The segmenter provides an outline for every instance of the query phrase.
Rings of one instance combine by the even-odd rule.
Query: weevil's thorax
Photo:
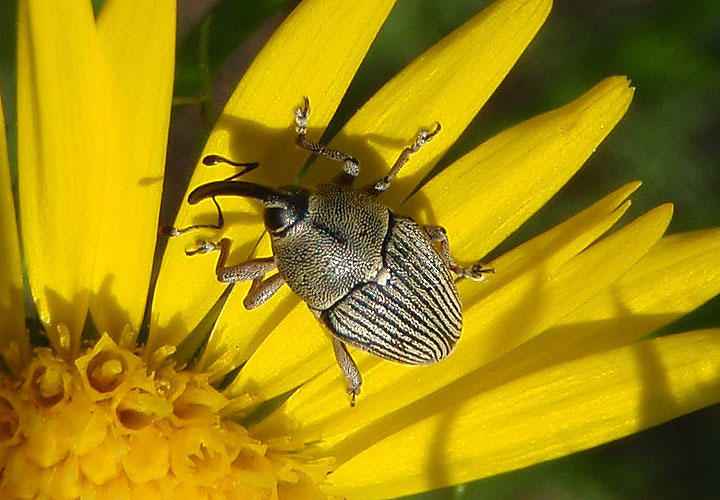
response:
[[[309,197],[305,216],[282,234],[272,237],[273,252],[278,269],[290,288],[306,302],[310,308],[321,311],[326,309],[342,298],[357,285],[374,279],[383,265],[382,249],[388,230],[390,214],[386,207],[364,192],[344,189],[336,184],[320,185],[312,191]]]

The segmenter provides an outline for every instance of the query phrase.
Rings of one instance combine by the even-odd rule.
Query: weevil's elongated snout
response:
[[[288,186],[281,191],[258,184],[239,181],[224,180],[202,185],[193,190],[188,197],[188,203],[194,205],[204,199],[219,196],[236,196],[253,198],[261,201],[265,204],[264,221],[267,229],[271,234],[279,235],[291,227],[304,216],[307,210],[308,193],[305,189]]]
[[[188,203],[192,205],[196,204],[204,199],[219,196],[234,196],[247,197],[257,199],[267,203],[275,201],[281,202],[288,197],[286,194],[268,187],[253,183],[238,181],[218,181],[205,184],[198,187],[191,192],[188,197]]]

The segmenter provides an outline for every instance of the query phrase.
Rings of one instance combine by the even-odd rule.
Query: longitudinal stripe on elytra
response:
[[[420,244],[423,240],[424,236],[418,233],[417,238],[399,237],[396,241],[401,245],[408,245],[408,250],[413,249],[418,253],[421,253],[425,260],[414,259],[409,261],[413,263],[412,268],[421,273],[427,279],[433,283],[435,289],[443,291],[444,296],[450,298],[449,305],[458,318],[462,318],[461,305],[457,297],[457,292],[447,269],[436,265],[429,269],[422,264],[437,264],[439,257],[433,247],[426,244]],[[448,279],[440,279],[441,275]]]
[[[417,355],[411,356],[407,350],[399,349],[391,340],[393,339],[386,334],[378,335],[378,328],[368,328],[367,322],[368,318],[360,317],[350,314],[345,311],[334,310],[334,320],[339,321],[340,325],[345,325],[348,329],[340,331],[351,331],[360,338],[340,336],[353,346],[361,341],[362,347],[372,353],[388,359],[402,361],[414,364],[425,360]],[[351,327],[348,323],[353,323],[356,327]],[[377,317],[373,320],[377,321]]]
[[[403,238],[399,238],[393,241],[394,245],[399,249],[409,252],[414,248],[420,252],[424,252],[422,255],[426,260],[418,262],[405,260],[405,262],[411,264],[409,268],[414,271],[413,276],[417,275],[422,278],[424,284],[429,288],[438,292],[438,294],[445,302],[445,307],[460,319],[461,317],[461,310],[454,287],[451,291],[438,277],[437,274],[442,271],[432,267],[433,274],[429,273],[430,270],[420,264],[430,264],[435,259],[439,258],[436,254],[431,256],[427,252],[435,250],[423,246],[417,247]],[[393,251],[388,247],[389,252]]]
[[[368,317],[361,314],[359,315],[357,310],[351,311],[345,308],[335,308],[332,313],[332,318],[342,318],[355,324],[355,328],[349,331],[353,331],[353,337],[347,337],[346,340],[352,344],[361,341],[363,345],[368,344],[372,344],[381,348],[385,353],[381,355],[390,359],[401,360],[416,358],[419,360],[426,359],[414,352],[412,357],[408,358],[408,352],[403,350],[401,345],[394,341],[386,325],[385,328],[381,328],[381,322],[379,316]]]
[[[414,345],[410,346],[403,341],[405,332],[402,324],[392,320],[388,311],[388,315],[375,315],[372,320],[380,327],[380,331],[376,329],[369,332],[370,335],[374,335],[379,331],[387,338],[388,344],[395,347],[406,348],[411,348],[414,353],[418,356],[418,359],[428,359],[427,354],[423,354],[423,350],[432,354],[432,349],[428,346]],[[346,303],[347,307],[355,313],[352,317],[367,319],[362,315],[368,312],[367,304],[358,304],[359,298],[354,297]]]
[[[398,315],[403,315],[403,324],[414,326],[422,326],[422,331],[416,330],[421,335],[414,335],[413,329],[409,328],[407,334],[418,341],[428,345],[435,354],[437,359],[441,359],[443,353],[447,354],[449,346],[445,337],[445,329],[429,324],[427,315],[424,317],[416,312],[416,308],[412,307],[406,299],[407,295],[402,293],[404,291],[393,289],[388,291],[387,287],[381,287],[380,292],[389,302],[395,306],[391,309]]]
[[[454,313],[455,316],[460,322],[462,318],[462,306],[458,296],[452,279],[447,269],[435,259],[439,258],[434,248],[420,245],[416,241],[410,240],[409,245],[420,251],[424,250],[427,257],[426,261],[417,262],[413,267],[427,279],[436,283],[436,288],[441,294],[446,301],[450,312]],[[432,267],[427,267],[422,264],[429,264],[431,263],[436,265]],[[404,239],[403,243],[408,242]]]
[[[426,288],[415,285],[413,294],[416,295],[420,294],[431,300],[435,305],[430,310],[445,317],[449,324],[461,327],[461,316],[455,313],[457,298],[444,293],[443,289],[433,284],[422,269],[416,265],[411,268],[414,272],[411,274],[407,274],[408,278],[418,277],[422,283]],[[403,273],[404,269],[398,269],[396,274],[400,277]],[[393,250],[388,247],[388,256],[393,257]]]
[[[368,338],[367,335],[362,336],[361,333],[367,333],[366,326],[359,322],[354,318],[346,314],[338,314],[336,313],[332,319],[332,323],[343,328],[337,329],[340,331],[351,331],[358,334],[364,338],[357,339],[353,338],[348,338],[342,335],[339,336],[351,345],[355,345],[361,341],[363,346],[370,353],[389,359],[394,359],[402,355],[383,343],[379,343],[374,339],[377,337]]]
[[[421,283],[415,283],[411,289],[414,295],[422,295],[426,300],[434,302],[434,304],[427,303],[432,310],[443,307],[445,303],[440,301],[441,299],[434,294],[435,289],[430,282],[427,281],[422,274],[418,273],[414,266],[409,270],[401,267],[403,261],[401,256],[396,249],[403,250],[402,246],[395,246],[387,249],[388,261],[391,274],[391,278],[396,277],[403,280],[408,286],[413,285],[412,278],[417,277],[421,278]]]
[[[387,314],[386,319],[394,324],[403,343],[411,342],[419,349],[429,353],[431,357],[436,358],[440,346],[432,344],[426,340],[430,340],[434,343],[433,337],[437,336],[435,332],[427,327],[424,323],[415,323],[406,313],[403,319],[400,315],[407,312],[402,306],[393,300],[393,294],[389,294],[383,289],[386,287],[379,287],[375,286],[374,294],[381,294],[388,303],[386,307]],[[357,296],[353,297],[353,302],[358,302],[365,311],[370,310],[374,307],[373,300],[377,297],[364,288]],[[416,332],[426,334],[424,335],[415,335]]]
[[[439,317],[437,313],[433,314],[429,314],[428,311],[435,311],[437,307],[437,301],[432,301],[436,303],[431,303],[431,295],[425,292],[425,290],[420,291],[416,286],[415,290],[410,288],[410,283],[405,279],[404,273],[397,272],[389,278],[394,281],[393,286],[398,287],[402,284],[403,290],[398,290],[398,295],[416,299],[422,303],[422,307],[420,310],[426,313],[426,318],[431,321],[432,321],[436,329],[441,331],[446,329],[446,323]],[[415,306],[415,304],[410,305]]]
[[[395,275],[393,286],[399,288],[398,293],[394,293],[394,298],[405,301],[407,305],[406,309],[416,314],[422,314],[429,326],[431,322],[436,332],[445,334],[449,339],[453,339],[452,345],[457,340],[461,326],[441,312],[437,312],[437,307],[430,302],[430,294],[419,293],[417,289],[413,290],[409,289],[409,284],[401,273]],[[410,302],[410,299],[414,299],[420,302],[420,307],[416,304]]]
[[[401,314],[404,316],[402,324],[413,326],[422,326],[422,332],[418,331],[422,335],[414,335],[411,327],[407,329],[407,334],[418,341],[424,343],[430,347],[436,355],[441,354],[434,359],[441,359],[442,353],[449,354],[450,346],[446,338],[448,330],[446,326],[436,323],[433,319],[432,315],[422,315],[417,313],[417,308],[412,306],[407,299],[410,292],[397,282],[393,282],[392,286],[376,286],[375,289],[388,301],[395,307],[390,308],[396,315]],[[433,325],[428,324],[428,319],[432,321]],[[367,296],[367,290],[361,291]],[[372,296],[366,297],[371,300]],[[428,342],[432,342],[431,346]]]

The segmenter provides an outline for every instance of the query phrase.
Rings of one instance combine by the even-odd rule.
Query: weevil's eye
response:
[[[271,233],[280,233],[295,222],[295,214],[290,210],[280,207],[267,207],[264,212],[264,223],[267,229]]]

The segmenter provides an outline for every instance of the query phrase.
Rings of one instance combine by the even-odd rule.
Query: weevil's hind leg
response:
[[[243,305],[247,310],[251,310],[263,304],[275,294],[285,282],[281,275],[276,274],[264,280],[263,277],[258,277],[253,280],[251,287],[243,301]]]
[[[205,254],[215,251],[219,251],[220,253],[215,270],[218,281],[229,284],[237,282],[254,280],[262,277],[269,272],[277,268],[273,257],[258,258],[249,260],[236,265],[229,266],[225,265],[229,254],[231,241],[225,237],[217,243],[201,240],[197,240],[197,248],[193,250],[186,250],[187,255]]]
[[[306,139],[307,128],[310,111],[310,105],[308,97],[304,97],[304,101],[303,106],[296,108],[295,115],[295,129],[297,133],[296,143],[300,146],[308,150],[317,155],[344,163],[343,172],[335,180],[336,183],[350,187],[359,173],[359,164],[358,160],[351,156],[318,143],[311,142]]]
[[[420,131],[415,141],[412,145],[405,148],[396,161],[388,174],[376,182],[368,186],[365,190],[372,195],[378,195],[387,190],[392,181],[402,168],[408,161],[412,155],[418,151],[434,137],[441,129],[440,123],[436,122],[435,128],[431,131],[424,129]]]
[[[357,366],[348,351],[344,343],[333,336],[332,339],[335,356],[339,366],[348,384],[347,391],[351,398],[350,406],[355,407],[356,396],[359,395],[362,383],[362,378]]]
[[[449,242],[445,228],[441,226],[423,226],[424,230],[430,239],[438,243],[441,257],[450,270],[459,278],[467,278],[476,281],[484,281],[488,274],[494,274],[494,269],[481,263],[466,267],[460,266],[455,262],[450,253]]]

